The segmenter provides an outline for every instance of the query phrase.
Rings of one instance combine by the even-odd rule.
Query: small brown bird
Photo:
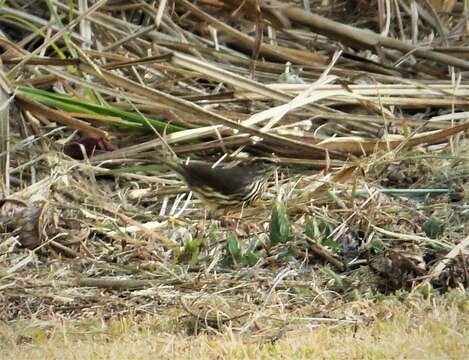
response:
[[[250,203],[256,199],[263,191],[266,183],[270,176],[275,170],[275,161],[263,158],[242,162],[241,164],[230,167],[213,167],[213,164],[199,161],[192,161],[187,164],[173,162],[162,158],[158,157],[159,161],[179,174],[184,180],[192,191],[207,205],[212,208],[235,206],[244,203]]]

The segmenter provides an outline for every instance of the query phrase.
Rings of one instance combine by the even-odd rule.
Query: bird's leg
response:
[[[223,210],[224,209],[219,209],[217,205],[209,202],[205,202],[204,205],[205,205],[204,218],[207,220],[212,220],[217,219],[218,215],[219,217],[219,212]]]

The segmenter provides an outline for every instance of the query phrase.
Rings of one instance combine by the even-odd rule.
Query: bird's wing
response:
[[[193,162],[187,165],[183,165],[184,171],[183,175],[189,186],[208,186],[217,192],[224,194],[229,194],[238,193],[238,191],[251,183],[252,177],[249,169],[241,167],[225,168],[212,168],[211,164]]]

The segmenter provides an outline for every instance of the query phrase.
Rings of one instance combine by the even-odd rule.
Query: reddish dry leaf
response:
[[[84,136],[71,141],[64,146],[64,153],[74,159],[79,160],[84,160],[84,152],[86,152],[86,156],[89,157],[93,156],[97,152],[105,152],[112,151],[116,150],[115,146],[107,140],[103,138],[97,138],[89,136]]]

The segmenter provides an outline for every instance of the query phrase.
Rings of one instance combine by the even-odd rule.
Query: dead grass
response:
[[[469,331],[469,296],[459,291],[454,291],[444,296],[432,296],[426,299],[416,294],[400,297],[388,297],[375,303],[359,302],[346,305],[350,307],[359,307],[371,321],[357,325],[336,323],[325,324],[310,319],[287,324],[272,332],[267,329],[255,337],[236,334],[237,330],[228,326],[222,329],[223,334],[210,335],[205,333],[194,336],[188,335],[187,324],[162,314],[143,318],[127,316],[117,320],[72,321],[56,319],[48,321],[19,322],[1,326],[1,359],[152,359],[156,358],[219,359],[304,359],[320,358],[327,359],[429,359],[465,359],[469,353],[468,341]]]
[[[312,15],[297,1],[282,1],[289,6],[271,6],[262,1],[165,1],[95,2],[84,10],[77,2],[51,1],[47,10],[28,0],[6,0],[0,7],[0,317],[0,353],[4,359],[262,358],[451,358],[467,358],[469,263],[469,171],[467,49],[467,15],[462,0],[441,7],[431,0],[409,7],[405,1],[383,2],[310,0]],[[189,192],[192,183],[178,178],[175,164],[189,159],[232,165],[234,160],[271,157],[279,165],[257,202],[206,216],[202,203]],[[217,189],[224,179],[206,183]]]

